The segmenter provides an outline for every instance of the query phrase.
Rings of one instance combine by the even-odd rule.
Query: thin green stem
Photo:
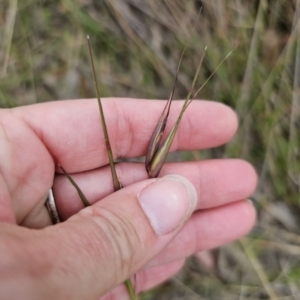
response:
[[[135,300],[136,298],[135,288],[134,287],[131,280],[132,279],[128,279],[124,282],[126,286],[131,300]]]

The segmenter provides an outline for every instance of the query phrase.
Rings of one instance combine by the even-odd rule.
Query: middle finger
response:
[[[192,182],[197,190],[199,199],[197,209],[211,208],[229,203],[235,201],[247,198],[252,194],[256,186],[257,180],[256,174],[252,166],[248,163],[242,160],[236,159],[218,159],[202,161],[175,163],[166,163],[161,172],[161,177],[170,174],[176,174],[184,176]],[[91,204],[95,203],[113,192],[113,188],[110,167],[105,167],[96,170],[80,173],[73,174],[72,176],[83,192]],[[53,189],[57,206],[61,219],[65,220],[83,208],[83,205],[75,189],[64,175],[57,175],[55,179]],[[144,180],[148,178],[144,165],[140,163],[117,163],[117,172],[124,187],[139,181]]]

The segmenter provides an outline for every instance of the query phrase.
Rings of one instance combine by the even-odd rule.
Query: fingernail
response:
[[[196,207],[197,201],[197,193],[195,188],[192,183],[182,176],[176,175],[169,175],[155,181],[146,187],[138,196],[138,200],[152,227],[157,235],[164,235],[180,227],[190,216]]]

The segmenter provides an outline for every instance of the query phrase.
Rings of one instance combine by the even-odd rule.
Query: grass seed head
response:
[[[171,105],[173,98],[175,90],[179,72],[180,67],[186,48],[187,47],[185,47],[180,57],[180,59],[177,68],[174,82],[172,91],[170,96],[166,104],[159,120],[150,140],[146,156],[145,165],[147,172],[149,173],[151,162],[153,158],[160,146],[161,141],[166,125],[170,110]]]
[[[185,111],[187,107],[190,103],[192,92],[198,77],[199,72],[203,62],[207,47],[206,47],[202,55],[189,92],[185,100],[184,104],[182,108],[179,116],[176,121],[176,122],[170,131],[166,138],[161,145],[156,144],[156,149],[154,152],[154,144],[152,140],[154,138],[161,140],[162,135],[163,133],[158,129],[162,123],[162,118],[164,115],[167,106],[171,104],[170,97],[168,101],[153,135],[148,148],[148,152],[153,153],[153,156],[149,163],[146,156],[146,169],[150,178],[154,178],[158,176],[165,161],[175,136],[181,120]],[[180,61],[177,72],[176,77],[178,76],[179,68],[184,53],[183,51]],[[166,126],[167,116],[163,120],[164,121],[163,125]],[[174,84],[173,89],[171,96],[172,96],[175,89],[175,85]],[[174,83],[176,84],[176,78]]]

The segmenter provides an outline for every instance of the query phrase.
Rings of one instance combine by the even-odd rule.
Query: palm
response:
[[[18,224],[31,227],[40,227],[50,222],[49,218],[44,208],[44,204],[48,190],[51,186],[53,181],[54,167],[53,159],[40,139],[28,124],[21,119],[17,117],[9,111],[1,111],[1,135],[2,147],[1,160],[2,190],[8,192],[1,199],[3,207],[8,208],[1,211],[1,218],[7,219],[11,221],[15,219]],[[11,210],[11,204],[13,209]]]

